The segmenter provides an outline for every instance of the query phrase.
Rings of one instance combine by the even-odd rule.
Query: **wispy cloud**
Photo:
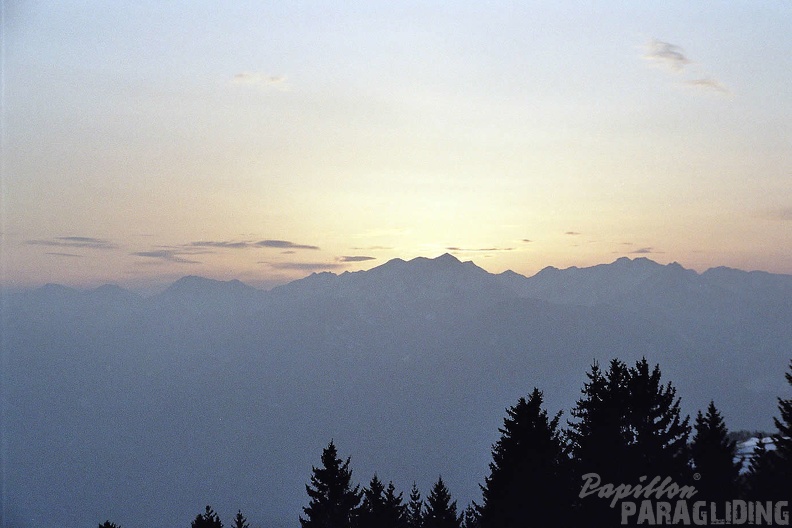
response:
[[[655,252],[653,247],[644,247],[628,252],[631,254],[648,254],[657,253]]]
[[[394,249],[392,247],[384,246],[380,246],[374,245],[376,246],[358,247],[353,247],[350,249],[357,250],[371,251],[382,250],[390,250]]]
[[[534,241],[530,239],[522,239],[522,242],[526,243],[530,243]]]
[[[45,252],[46,255],[62,257],[77,258],[83,258],[83,255],[74,254],[70,253],[54,252]]]
[[[276,248],[285,249],[296,249],[317,250],[321,249],[319,247],[314,245],[300,244],[289,241],[283,240],[264,240],[257,242],[253,245],[260,247]]]
[[[201,262],[189,259],[182,256],[182,255],[189,254],[181,251],[169,249],[157,249],[159,250],[144,251],[131,253],[131,255],[156,259],[166,262],[188,264],[200,264]]]
[[[668,68],[674,71],[680,71],[691,62],[686,56],[683,49],[673,44],[654,39],[647,44],[644,58],[657,64]]]
[[[444,248],[448,251],[457,252],[495,252],[508,251],[512,251],[516,248],[510,247],[503,248],[497,247],[475,248],[465,248],[453,246]]]
[[[236,242],[228,241],[196,241],[188,244],[188,246],[193,247],[202,247],[225,248],[238,249],[247,248],[251,246],[251,242],[240,241]]]
[[[345,264],[337,262],[274,262],[260,261],[259,264],[265,264],[275,269],[282,270],[316,271],[323,271],[345,267]]]
[[[237,85],[249,85],[264,88],[271,88],[286,92],[289,88],[286,77],[282,75],[270,75],[259,72],[241,72],[233,76],[230,83]]]
[[[718,81],[714,79],[710,78],[699,78],[701,79],[696,79],[685,81],[685,84],[699,89],[718,92],[724,94],[731,94],[730,90],[723,85]]]
[[[688,65],[695,64],[685,54],[684,50],[680,47],[670,43],[654,39],[649,42],[646,46],[646,51],[643,57],[651,62],[664,68],[674,73],[679,73],[686,69]],[[706,74],[694,65],[691,74],[696,76],[695,78],[684,80],[682,85],[705,91],[716,92],[722,94],[731,94],[730,90],[722,83],[710,75]]]
[[[25,243],[29,245],[36,245],[54,247],[83,248],[88,249],[98,249],[102,250],[117,249],[117,245],[107,240],[98,238],[77,236],[67,236],[63,237],[56,237],[52,239],[40,240],[30,240]]]
[[[335,259],[339,262],[349,263],[356,262],[360,262],[372,260],[376,260],[376,257],[366,256],[342,256]]]
[[[582,234],[582,233],[574,231],[568,231],[564,233],[565,235],[574,236],[578,236]]]

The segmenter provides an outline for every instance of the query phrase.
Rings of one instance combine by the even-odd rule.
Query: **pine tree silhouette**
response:
[[[101,524],[100,523],[98,528],[120,528],[122,527],[108,520]]]
[[[362,502],[358,512],[356,524],[358,528],[378,528],[385,525],[385,499],[384,494],[385,488],[383,484],[375,474],[371,480],[368,487],[363,489],[362,496]]]
[[[415,481],[412,486],[407,506],[406,519],[408,528],[423,528],[423,524],[425,515],[424,503]]]
[[[231,528],[250,528],[246,518],[242,514],[240,509],[234,518],[234,523]]]
[[[776,496],[777,488],[778,472],[775,452],[767,449],[764,437],[760,436],[756,447],[751,457],[748,470],[746,477],[747,497],[756,500],[773,500]]]
[[[736,442],[729,441],[727,429],[722,417],[711,400],[705,415],[698,411],[695,423],[695,433],[690,448],[695,471],[701,477],[694,483],[701,500],[716,501],[721,502],[738,498],[741,461],[735,462]]]
[[[671,477],[679,486],[692,483],[692,473],[689,466],[688,438],[691,430],[688,417],[682,418],[676,390],[671,383],[662,384],[659,366],[650,369],[645,357],[629,370],[624,363],[615,359],[611,361],[608,372],[603,374],[596,362],[588,374],[589,381],[584,385],[583,395],[570,414],[578,421],[569,423],[568,437],[573,458],[575,479],[592,472],[600,476],[601,483],[635,485],[643,475],[649,479]],[[592,495],[578,501],[575,524],[579,526],[599,526],[604,523],[618,524],[617,510],[610,507],[609,501]]]
[[[209,505],[207,505],[204,513],[197,516],[191,523],[191,528],[223,528],[223,525],[219,517]]]
[[[385,499],[385,525],[394,528],[407,528],[407,507],[403,502],[403,493],[396,494],[395,487],[392,480],[386,489],[384,497]]]
[[[464,517],[462,527],[465,528],[481,528],[480,517],[477,506],[475,502],[467,506],[464,512]]]
[[[789,500],[792,496],[792,398],[785,399],[778,397],[778,406],[781,418],[774,417],[774,421],[777,431],[772,437],[776,448],[775,453],[775,460],[776,494],[773,498],[780,500]],[[788,384],[792,387],[792,361],[790,361],[789,370],[785,375]]]
[[[508,409],[503,427],[499,429],[501,437],[493,447],[490,474],[482,487],[483,502],[479,508],[479,525],[483,528],[519,528],[531,525],[542,526],[564,526],[567,522],[565,516],[569,513],[573,500],[568,460],[558,427],[560,413],[551,420],[543,407],[543,393],[535,388],[528,398],[520,398],[516,405]]]
[[[462,516],[457,514],[457,510],[456,501],[452,501],[449,491],[440,476],[427,498],[427,506],[423,524],[424,528],[461,528],[462,522]]]
[[[343,462],[338,456],[333,440],[323,451],[321,458],[322,468],[312,468],[313,474],[306,488],[309,499],[309,505],[303,509],[306,518],[300,517],[301,527],[306,528],[350,528],[354,520],[361,497],[358,485],[352,487],[351,481],[350,458]]]

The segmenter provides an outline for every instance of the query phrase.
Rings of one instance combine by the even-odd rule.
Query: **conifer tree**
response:
[[[434,485],[427,499],[426,513],[424,517],[424,528],[461,528],[462,522],[462,516],[457,514],[457,508],[456,501],[452,501],[450,493],[440,476],[438,480]]]
[[[234,518],[234,523],[231,528],[250,528],[246,518],[242,514],[240,509]]]
[[[191,523],[191,528],[223,528],[223,525],[217,513],[208,505],[207,505],[204,513],[197,516]]]
[[[356,523],[358,528],[389,528],[393,521],[392,516],[392,512],[388,511],[388,506],[386,503],[385,486],[375,474],[370,482],[369,486],[363,490],[362,501],[358,514]]]
[[[569,511],[573,498],[565,451],[558,427],[560,413],[551,419],[542,407],[543,393],[535,388],[528,398],[520,398],[516,405],[508,409],[503,427],[499,429],[501,437],[493,447],[489,474],[482,487],[483,502],[479,508],[479,523],[482,528],[516,528],[534,524],[538,526],[557,526],[565,524],[563,517]]]
[[[108,520],[101,524],[100,523],[98,528],[120,528],[122,527]]]
[[[407,507],[403,502],[403,493],[396,494],[395,487],[391,481],[386,489],[384,497],[385,499],[386,522],[388,526],[395,528],[407,528]]]
[[[764,436],[759,436],[756,448],[752,453],[746,478],[747,495],[749,499],[760,500],[772,500],[776,495],[777,467],[775,459],[775,452],[767,449]]]
[[[639,476],[670,476],[679,484],[688,483],[691,476],[689,464],[688,441],[690,432],[689,417],[681,418],[680,399],[676,397],[676,390],[670,382],[662,385],[659,364],[650,370],[647,359],[642,357],[628,373],[628,420],[632,435],[629,461],[635,482]]]
[[[722,417],[711,400],[705,415],[698,411],[695,424],[695,432],[690,449],[695,472],[701,477],[694,483],[702,500],[717,501],[735,500],[738,496],[738,487],[740,475],[741,461],[735,462],[736,442],[729,441],[725,424]]]
[[[465,528],[481,528],[480,517],[477,506],[475,502],[467,506],[464,512],[464,517],[462,527]]]
[[[423,528],[423,523],[425,515],[424,507],[424,503],[415,481],[412,486],[407,507],[406,515],[407,525],[408,528]]]
[[[777,479],[777,497],[790,499],[792,496],[792,398],[785,399],[778,397],[778,406],[780,414],[780,418],[774,417],[774,421],[777,431],[772,437],[776,448],[775,452],[776,458],[775,462],[776,466]],[[788,383],[792,387],[792,361],[790,361],[789,371],[784,375]]]
[[[596,361],[587,374],[588,380],[582,390],[582,398],[578,400],[570,415],[577,420],[569,423],[568,440],[575,468],[576,478],[591,472],[599,474],[604,482],[623,482],[627,475],[624,464],[613,462],[627,460],[631,437],[629,425],[628,406],[629,397],[627,384],[628,370],[623,362],[615,359],[611,361],[608,372],[604,374]]]
[[[333,440],[323,451],[321,458],[322,468],[312,467],[313,474],[306,488],[309,499],[309,505],[303,508],[305,519],[301,515],[300,520],[302,528],[351,528],[361,497],[358,485],[352,487],[351,480],[352,473],[349,468],[350,458],[343,462],[338,456]]]

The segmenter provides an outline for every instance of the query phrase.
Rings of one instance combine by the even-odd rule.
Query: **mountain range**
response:
[[[113,285],[82,291],[55,285],[2,296],[2,527],[94,527],[108,518],[127,528],[184,526],[209,503],[228,520],[240,508],[255,526],[294,526],[307,500],[305,486],[324,446],[333,438],[342,456],[350,456],[354,479],[365,485],[374,473],[407,492],[414,480],[425,494],[440,474],[461,506],[477,498],[506,409],[536,386],[543,391],[550,411],[564,410],[563,424],[579,395],[590,365],[617,357],[629,363],[645,355],[677,389],[685,412],[693,414],[714,399],[730,429],[771,429],[778,396],[790,397],[784,374],[792,355],[792,276],[719,267],[698,273],[675,263],[663,265],[641,257],[585,268],[546,268],[529,278],[510,271],[494,274],[447,254],[434,259],[393,260],[367,271],[315,274],[265,292],[237,282],[185,276],[159,294],[145,298]]]

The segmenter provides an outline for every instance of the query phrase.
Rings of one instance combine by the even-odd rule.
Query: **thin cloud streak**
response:
[[[117,245],[107,240],[98,238],[77,236],[68,236],[64,237],[56,237],[52,239],[44,240],[32,240],[26,241],[26,245],[35,245],[53,247],[84,248],[87,249],[98,249],[103,250],[118,249]]]
[[[339,262],[344,262],[348,263],[355,262],[360,262],[372,260],[376,260],[376,257],[366,256],[342,256],[336,259]]]
[[[316,271],[343,268],[345,265],[341,263],[308,262],[271,262],[261,261],[258,263],[267,265],[275,269],[282,270]]]
[[[188,244],[189,247],[205,247],[224,248],[239,249],[251,247],[251,243],[247,242],[216,241],[196,241]]]
[[[647,49],[644,58],[658,64],[666,67],[676,72],[680,71],[691,62],[685,55],[683,49],[670,43],[654,39],[647,44]]]
[[[282,240],[263,240],[261,241],[257,242],[253,245],[260,247],[274,248],[287,249],[296,249],[317,250],[321,249],[316,245],[298,244],[290,241]]]
[[[234,75],[230,82],[235,85],[246,85],[255,86],[263,88],[273,88],[281,91],[285,91],[289,90],[289,86],[286,77],[282,75],[269,75],[259,72],[241,72],[235,75]]]
[[[158,259],[165,262],[188,264],[201,264],[201,262],[185,258],[181,256],[185,253],[174,250],[163,249],[159,250],[145,251],[131,253],[131,255],[136,256]]]
[[[685,82],[686,85],[701,89],[703,90],[714,91],[725,94],[731,94],[730,90],[724,86],[716,80],[711,78],[702,78],[700,79],[689,80]]]
[[[496,247],[480,248],[464,248],[452,246],[444,248],[448,251],[459,252],[501,252],[512,251],[516,248],[511,247],[503,248]]]

